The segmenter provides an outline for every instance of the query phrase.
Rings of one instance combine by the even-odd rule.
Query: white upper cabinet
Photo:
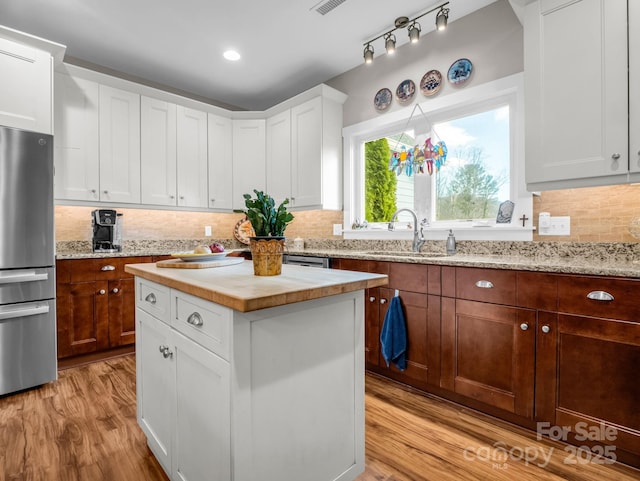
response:
[[[141,200],[143,204],[175,206],[177,197],[176,176],[177,155],[176,144],[177,135],[176,130],[176,104],[143,96],[141,100]]]
[[[100,200],[105,202],[126,203],[140,203],[140,95],[100,84],[99,127],[100,161]]]
[[[524,33],[525,39],[526,150],[526,180],[529,190],[542,190],[611,184],[627,181],[629,168],[627,46],[627,0],[540,0],[526,6]],[[632,78],[631,85],[639,81]]]
[[[640,182],[640,29],[640,3],[636,0],[630,0],[628,5],[629,58],[629,102],[630,124],[629,128],[630,136],[630,151],[629,168],[632,182]]]
[[[254,195],[253,190],[265,191],[266,184],[265,149],[265,119],[233,119],[233,195],[232,208],[237,209],[245,209],[243,194]]]
[[[298,209],[333,209],[340,210],[342,206],[342,131],[343,117],[342,104],[346,98],[343,94],[323,85],[318,96],[294,105],[290,108],[268,118],[266,149],[267,177],[266,181],[268,192],[278,201],[289,197],[291,207]]]
[[[63,73],[55,72],[55,131],[54,152],[55,174],[54,183],[56,199],[87,201],[99,201],[99,124],[98,119],[99,85],[91,81],[72,77]]]
[[[207,138],[207,113],[182,106],[177,106],[177,178],[178,206],[183,207],[208,207]]]
[[[64,46],[0,26],[0,125],[51,134],[53,133],[53,64],[56,57],[61,60],[65,50]]]
[[[208,126],[208,150],[209,208],[216,209],[223,209],[228,210],[232,208],[232,172],[233,152],[232,148],[233,134],[232,120],[228,118],[209,113],[207,122]]]
[[[292,176],[291,155],[291,110],[288,109],[283,112],[271,117],[266,120],[266,185],[267,191],[274,199],[278,204],[286,198],[291,198],[291,180]]]

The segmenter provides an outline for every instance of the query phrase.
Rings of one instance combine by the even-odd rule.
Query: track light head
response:
[[[393,33],[389,33],[385,35],[385,47],[386,51],[388,54],[392,54],[395,52],[396,44],[396,38],[394,34]]]
[[[408,28],[408,35],[411,43],[416,43],[419,41],[420,35],[421,27],[419,23],[414,21]]]
[[[446,29],[448,21],[448,19],[449,9],[447,8],[441,7],[440,11],[437,13],[436,18],[436,28],[438,31],[442,31]]]
[[[369,64],[373,62],[374,51],[373,46],[369,43],[365,46],[363,54],[365,63],[365,64]]]

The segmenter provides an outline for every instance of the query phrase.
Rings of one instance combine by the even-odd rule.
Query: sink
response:
[[[382,256],[403,257],[416,257],[423,258],[446,257],[446,253],[440,252],[424,252],[402,251],[366,251],[365,254],[370,255]]]

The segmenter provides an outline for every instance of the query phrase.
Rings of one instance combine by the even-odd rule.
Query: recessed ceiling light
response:
[[[233,50],[228,50],[223,53],[224,58],[231,61],[236,61],[240,59],[241,57],[239,53],[237,51]]]

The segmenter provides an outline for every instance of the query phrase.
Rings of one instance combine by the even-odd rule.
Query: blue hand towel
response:
[[[406,352],[407,340],[405,320],[399,296],[394,296],[391,301],[383,323],[380,337],[381,349],[382,354],[388,366],[392,361],[398,369],[402,371],[406,369]]]

